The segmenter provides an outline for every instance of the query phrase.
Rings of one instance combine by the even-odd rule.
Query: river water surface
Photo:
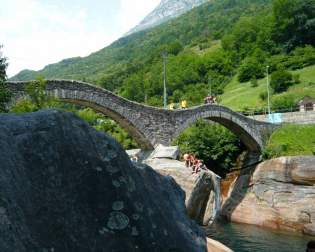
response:
[[[255,226],[239,224],[223,223],[216,223],[211,227],[207,229],[208,237],[212,238],[221,242],[236,252],[302,252],[306,251],[306,245],[313,237],[304,236],[294,233],[280,232],[272,230],[260,228]]]

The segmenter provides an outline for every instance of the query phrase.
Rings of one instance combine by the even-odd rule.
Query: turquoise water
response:
[[[215,239],[221,242],[236,252],[301,252],[306,251],[306,245],[313,237],[304,236],[292,233],[274,231],[274,230],[265,229],[254,226],[237,224],[225,223],[218,223],[207,229],[207,235],[211,238]]]

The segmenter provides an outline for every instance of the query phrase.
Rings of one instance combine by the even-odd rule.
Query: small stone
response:
[[[134,207],[135,205],[136,210],[140,212],[143,212],[143,204],[139,203],[140,202],[135,202]]]
[[[113,180],[112,183],[116,188],[119,188],[121,186],[119,182],[117,180]]]
[[[127,183],[127,179],[125,177],[121,176],[120,178],[119,176],[119,181],[122,183]]]
[[[140,215],[138,214],[133,214],[132,217],[133,220],[139,220],[140,219]]]
[[[131,235],[134,236],[138,236],[139,234],[139,233],[136,227],[132,227],[132,231]]]
[[[122,230],[126,228],[128,226],[129,222],[129,217],[124,214],[120,212],[116,211],[111,213],[110,212],[110,216],[108,221],[107,226],[108,227],[113,230]]]
[[[100,167],[96,167],[96,169],[95,167],[96,171],[101,172],[104,170]]]
[[[6,213],[6,209],[2,207],[0,207],[0,214],[2,215]]]
[[[116,211],[119,211],[123,209],[124,207],[124,202],[120,201],[115,201],[112,206],[112,209]]]
[[[134,192],[136,190],[136,186],[134,180],[132,178],[128,177],[128,188],[127,188],[129,192]]]
[[[110,158],[116,158],[117,156],[117,155],[116,151],[112,150],[109,150],[108,153],[107,153]]]
[[[111,165],[107,165],[106,168],[107,171],[111,173],[117,173],[119,170],[119,168]]]
[[[114,234],[114,232],[109,230],[105,227],[102,227],[99,231],[100,234],[103,235],[106,233]]]
[[[154,212],[153,211],[151,208],[148,208],[148,212],[147,210],[149,216],[152,216]]]

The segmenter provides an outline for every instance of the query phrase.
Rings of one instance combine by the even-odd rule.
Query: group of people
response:
[[[204,164],[202,160],[197,159],[193,154],[184,154],[183,159],[184,157],[185,164],[187,168],[191,168],[192,170],[192,174],[196,173],[196,174],[200,172],[202,170],[206,170],[208,169],[205,164]]]
[[[182,100],[179,104],[173,103],[169,104],[169,109],[172,110],[180,108],[181,109],[187,109],[188,105],[187,107],[187,102],[186,100]],[[207,104],[217,104],[217,97],[212,95],[208,95],[208,96],[204,98],[204,103]]]
[[[210,95],[208,96],[204,99],[204,103],[207,104],[217,104],[217,98],[214,96]]]
[[[182,100],[180,103],[180,104],[171,103],[169,106],[169,109],[172,110],[179,108],[182,109],[187,109],[187,102],[186,100]]]

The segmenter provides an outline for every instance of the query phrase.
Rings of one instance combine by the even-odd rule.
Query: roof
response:
[[[315,104],[315,99],[309,96],[305,96],[301,101],[300,100],[298,104],[301,105],[302,105],[311,104],[309,103]]]

